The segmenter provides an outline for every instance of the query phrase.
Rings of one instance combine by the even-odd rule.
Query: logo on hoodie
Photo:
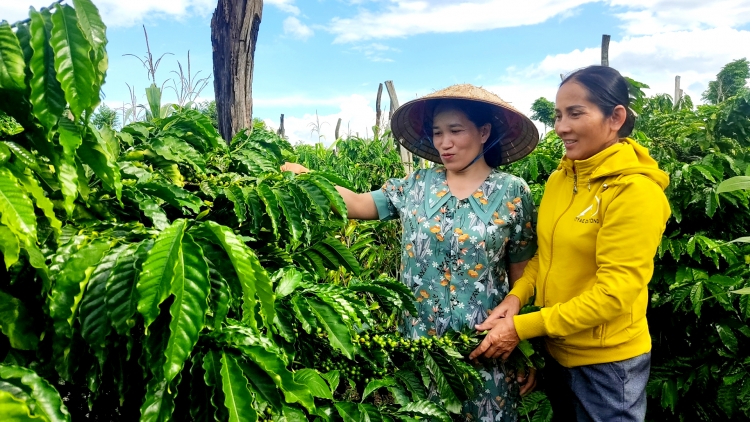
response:
[[[595,202],[590,205],[575,217],[575,221],[580,223],[587,224],[599,224],[600,222],[597,217],[599,212],[601,201],[599,197],[595,195]]]

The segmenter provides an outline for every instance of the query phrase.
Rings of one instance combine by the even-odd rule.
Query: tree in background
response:
[[[712,104],[717,104],[727,99],[736,95],[741,91],[747,89],[746,83],[748,78],[750,78],[750,63],[745,57],[731,62],[724,66],[718,74],[716,80],[709,82],[708,89],[702,94],[702,99]]]
[[[117,110],[112,109],[103,103],[98,108],[92,115],[92,123],[98,130],[106,126],[110,128],[114,128],[119,125],[119,118]]]
[[[541,97],[534,101],[531,108],[532,112],[531,119],[541,122],[544,126],[546,133],[547,127],[554,128],[555,115],[554,111],[555,107],[554,103],[543,97]]]
[[[215,99],[210,101],[204,101],[200,102],[195,105],[196,109],[202,114],[206,116],[210,119],[212,125],[218,130],[218,117],[216,103]]]

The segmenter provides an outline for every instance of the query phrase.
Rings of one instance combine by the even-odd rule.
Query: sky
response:
[[[675,75],[681,76],[681,87],[697,103],[710,81],[726,62],[750,56],[750,0],[265,0],[256,51],[253,81],[253,117],[264,119],[271,127],[278,127],[280,114],[285,114],[286,135],[294,142],[331,144],[337,119],[342,118],[342,134],[370,136],[375,122],[375,101],[379,82],[393,81],[400,104],[456,83],[472,83],[495,93],[529,115],[531,103],[541,96],[553,101],[561,75],[600,61],[601,34],[610,34],[609,63],[623,74],[650,85],[649,94],[673,93]],[[165,85],[164,101],[176,101],[173,85],[180,62],[186,71],[189,51],[191,70],[197,79],[211,76],[213,70],[210,22],[218,0],[94,0],[107,26],[109,69],[103,91],[105,104],[120,108],[132,98],[128,86],[133,87],[138,102],[146,103],[144,89],[151,83],[139,59],[128,55],[145,56],[144,25],[154,57],[164,55],[156,75],[157,83]],[[0,18],[11,22],[28,17],[29,6],[47,7],[52,0],[0,0]],[[212,77],[198,99],[213,99]],[[390,106],[384,93],[383,108]]]

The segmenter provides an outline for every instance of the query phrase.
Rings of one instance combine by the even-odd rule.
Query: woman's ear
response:
[[[486,123],[486,124],[480,127],[479,130],[480,135],[481,139],[481,143],[484,144],[488,139],[490,135],[492,127],[490,123]]]
[[[611,128],[614,132],[618,132],[625,122],[627,118],[627,112],[626,108],[622,105],[617,105],[614,109],[612,114],[609,118]]]

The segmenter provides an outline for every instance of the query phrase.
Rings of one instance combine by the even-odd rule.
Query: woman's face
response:
[[[491,125],[487,124],[479,128],[461,111],[453,109],[442,110],[438,109],[433,118],[433,142],[440,155],[443,164],[448,171],[461,171],[467,166],[482,152],[483,146],[490,134]]]
[[[618,142],[619,138],[617,133],[625,120],[625,108],[618,104],[612,116],[606,118],[597,105],[588,100],[588,90],[574,80],[561,86],[558,91],[556,99],[555,116],[555,132],[563,140],[567,157],[572,160],[585,160]]]

